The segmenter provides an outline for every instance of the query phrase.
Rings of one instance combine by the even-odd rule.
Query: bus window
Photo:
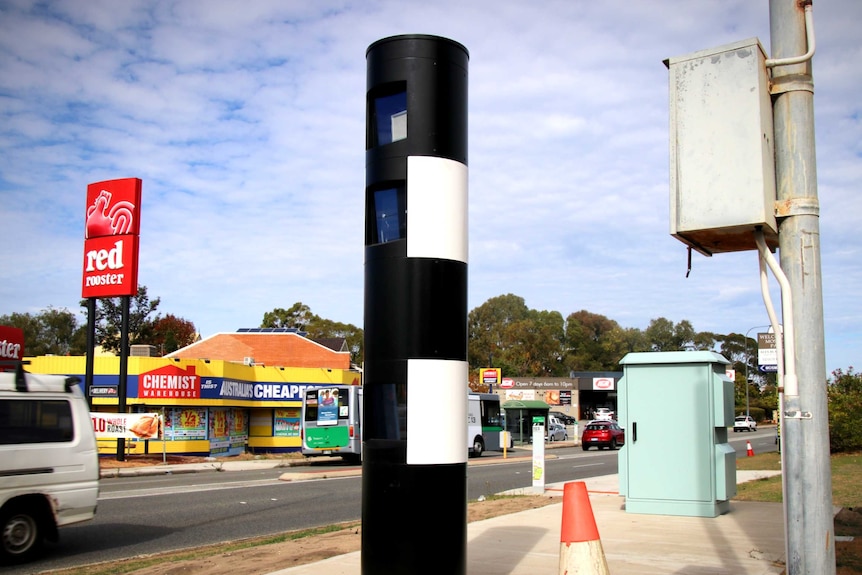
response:
[[[502,427],[500,404],[496,402],[483,401],[482,405],[483,409],[482,418],[482,423],[483,427]]]

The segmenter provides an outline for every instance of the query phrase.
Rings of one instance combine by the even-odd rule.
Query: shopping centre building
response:
[[[572,417],[578,420],[591,420],[597,407],[608,407],[616,412],[618,383],[624,372],[572,372],[569,377],[528,378],[508,377],[497,368],[481,368],[479,378],[480,384],[488,386],[491,392],[500,396],[501,406],[506,411],[507,430],[511,432],[516,443],[527,441],[530,435],[533,417],[547,417],[549,413],[558,412]]]
[[[150,346],[134,346],[128,360],[125,402],[130,412],[157,413],[164,415],[164,440],[126,441],[129,453],[178,453],[217,456],[243,453],[299,451],[301,397],[306,386],[361,385],[361,373],[350,365],[350,355],[343,338],[312,340],[296,330],[259,328],[217,334],[162,357],[153,357],[155,350]],[[120,360],[117,356],[98,356],[94,358],[93,380],[88,396],[93,412],[118,412]],[[85,380],[86,356],[41,356],[28,358],[27,370],[33,373],[73,375]],[[116,441],[100,441],[100,452],[116,451]]]

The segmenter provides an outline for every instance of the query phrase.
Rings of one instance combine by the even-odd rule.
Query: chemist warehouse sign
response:
[[[136,389],[134,382],[130,382],[129,396],[141,399],[214,399],[268,401],[299,401],[307,384],[297,384],[261,382],[250,382],[223,378],[201,377],[196,374],[195,366],[182,367],[169,365],[149,372],[142,373],[138,376]]]
[[[98,298],[137,295],[138,257],[140,223],[141,179],[127,178],[94,183],[87,186],[82,292],[82,298]]]

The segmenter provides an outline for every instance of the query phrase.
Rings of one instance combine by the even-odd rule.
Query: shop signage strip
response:
[[[145,413],[127,414],[91,412],[90,416],[97,439],[121,438],[126,439],[158,439],[162,428],[160,415],[156,413]]]

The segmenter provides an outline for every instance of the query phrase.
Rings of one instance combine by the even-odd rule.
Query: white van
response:
[[[19,563],[32,558],[45,539],[57,541],[59,527],[92,519],[95,515],[99,490],[99,467],[97,446],[86,400],[78,385],[78,378],[54,375],[27,374],[19,366],[17,372],[0,372],[0,563]]]

